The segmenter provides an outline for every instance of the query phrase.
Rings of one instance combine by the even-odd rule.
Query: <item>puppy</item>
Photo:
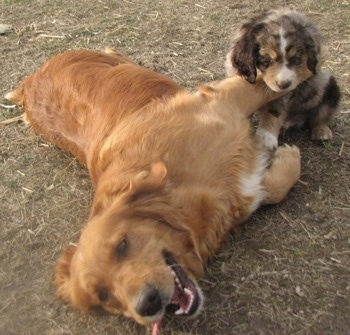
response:
[[[114,314],[122,313],[140,323],[153,326],[153,334],[157,335],[165,310],[187,317],[196,315],[201,309],[203,298],[197,279],[202,275],[206,261],[217,250],[228,231],[244,221],[262,204],[276,203],[282,200],[300,176],[300,156],[297,147],[280,146],[272,156],[261,146],[252,134],[249,119],[254,111],[282,94],[269,89],[261,78],[253,86],[238,76],[200,88],[196,94],[188,92],[167,77],[142,67],[114,51],[101,52],[84,50],[66,52],[51,59],[36,72],[25,79],[17,89],[6,96],[10,100],[24,106],[24,116],[44,138],[76,156],[88,168],[95,191],[89,218],[76,245],[68,247],[59,258],[55,272],[57,295],[83,312],[98,306]]]
[[[232,49],[227,56],[225,64],[226,72],[228,76],[236,74],[242,76],[251,83],[255,82],[257,73],[261,73],[266,84],[273,90],[277,92],[289,92],[279,99],[263,106],[259,125],[256,134],[269,149],[277,148],[279,132],[282,126],[286,129],[292,126],[301,126],[305,124],[311,128],[311,140],[331,140],[332,132],[329,126],[337,111],[340,98],[340,92],[335,78],[327,73],[320,71],[324,53],[322,49],[320,31],[306,16],[293,10],[285,9],[280,9],[262,13],[243,24],[234,41]]]

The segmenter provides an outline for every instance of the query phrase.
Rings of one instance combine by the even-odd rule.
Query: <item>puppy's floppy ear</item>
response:
[[[307,66],[310,71],[314,74],[316,74],[319,63],[319,62],[321,55],[321,35],[319,29],[314,26],[314,24],[308,22],[305,26],[305,34],[306,38],[305,41],[307,56]]]
[[[310,71],[314,74],[316,74],[317,70],[318,61],[318,57],[319,51],[318,53],[317,48],[313,39],[312,38],[308,38],[307,41],[307,48],[306,46],[307,54],[307,66]]]
[[[259,44],[257,40],[257,34],[265,27],[264,23],[260,22],[260,18],[256,18],[245,24],[241,28],[241,29],[236,38],[232,49],[228,56],[228,60],[231,61],[232,65],[236,70],[237,74],[245,78],[248,82],[253,83],[256,81],[257,73],[257,59],[259,51]]]

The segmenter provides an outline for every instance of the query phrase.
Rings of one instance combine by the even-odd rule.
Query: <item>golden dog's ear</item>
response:
[[[158,161],[158,162],[152,164],[150,171],[145,170],[145,171],[140,172],[137,176],[137,181],[141,181],[142,183],[146,183],[156,185],[160,185],[160,186],[164,185],[167,175],[167,169],[165,165],[162,161]]]
[[[209,101],[210,100],[214,97],[217,92],[217,89],[212,86],[216,84],[214,83],[210,84],[212,85],[206,85],[200,86],[196,94]]]
[[[57,286],[57,296],[62,299],[66,301],[70,301],[71,299],[72,286],[71,281],[71,265],[73,257],[76,251],[76,246],[70,246],[64,250],[62,254],[59,258],[56,265],[55,270],[55,282]]]
[[[162,161],[157,161],[159,162],[153,163],[150,170],[145,170],[141,172],[137,175],[135,179],[130,182],[130,186],[128,194],[128,202],[133,202],[138,199],[147,197],[156,191],[161,189],[165,186],[167,178],[167,169],[165,165]]]
[[[73,264],[76,253],[77,247],[71,246],[64,250],[62,254],[59,258],[56,265],[55,270],[55,282],[57,286],[57,290],[56,294],[58,298],[70,303],[76,308],[83,312],[87,312],[91,307],[99,305],[98,301],[96,301],[96,297],[89,293],[86,289],[82,288],[78,278],[74,276],[72,269]]]
[[[97,192],[94,201],[90,215],[90,219],[101,213],[107,208],[116,200],[120,201],[122,203],[130,203],[142,198],[145,199],[151,195],[155,194],[155,191],[162,189],[165,185],[167,180],[167,169],[165,165],[162,161],[157,161],[151,165],[150,170],[144,170],[135,175],[130,179],[121,181],[120,184],[110,184],[112,185],[104,184],[105,188],[101,188],[104,192]],[[106,192],[107,188],[109,192]]]

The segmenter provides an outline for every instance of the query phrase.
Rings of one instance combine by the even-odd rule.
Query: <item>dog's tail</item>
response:
[[[24,103],[25,101],[23,84],[19,84],[21,85],[16,89],[5,94],[4,98],[9,101],[19,106],[24,107]],[[20,121],[26,122],[24,123],[28,125],[29,125],[29,121],[26,112],[23,112],[23,114],[19,116],[3,121],[1,124],[9,124],[13,122]]]
[[[18,88],[5,94],[4,98],[11,102],[17,104],[15,105],[23,106],[24,104],[24,89],[22,83]]]

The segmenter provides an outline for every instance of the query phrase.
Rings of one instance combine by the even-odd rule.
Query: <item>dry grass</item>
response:
[[[325,67],[337,77],[343,93],[343,105],[334,125],[334,141],[323,144],[312,143],[305,131],[289,131],[282,140],[297,144],[302,150],[303,169],[301,181],[282,204],[260,209],[246,225],[230,236],[220,252],[209,264],[206,275],[201,282],[206,298],[206,310],[196,319],[191,321],[174,318],[167,318],[163,333],[172,335],[243,334],[350,334],[350,123],[349,119],[350,99],[349,57],[350,53],[350,3],[342,0],[327,1],[295,0],[293,5],[313,17],[322,29],[330,51]],[[10,24],[13,29],[0,36],[0,96],[16,86],[21,78],[35,70],[49,57],[67,49],[115,47],[142,64],[165,74],[190,89],[206,81],[224,77],[223,62],[233,34],[243,20],[262,10],[291,3],[287,1],[228,0],[216,1],[162,0],[88,1],[0,0],[0,24]],[[55,300],[52,279],[54,261],[63,247],[76,241],[87,215],[91,196],[91,187],[86,171],[71,157],[41,140],[21,123],[13,122],[5,126],[0,124],[0,234],[2,243],[0,247],[0,334],[148,334],[148,330],[126,319],[95,312],[86,317]],[[0,106],[0,122],[19,116],[20,110]]]

